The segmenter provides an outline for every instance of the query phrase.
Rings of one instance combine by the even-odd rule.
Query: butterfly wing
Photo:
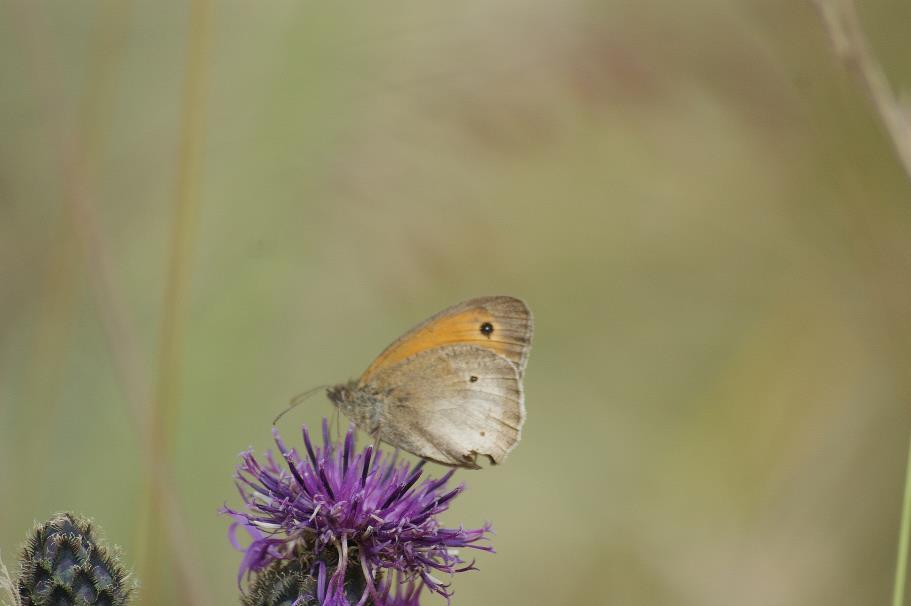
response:
[[[381,440],[417,455],[449,465],[473,468],[479,467],[475,461],[477,455],[486,455],[495,463],[500,463],[519,440],[525,417],[523,389],[518,369],[510,360],[487,349],[471,345],[462,344],[441,347],[417,353],[393,366],[380,369],[374,376],[370,387],[386,394],[380,416],[378,436]]]
[[[529,308],[522,300],[507,296],[489,296],[468,300],[440,312],[410,330],[384,350],[360,377],[359,384],[363,386],[371,382],[378,373],[418,353],[448,345],[467,344],[490,351],[510,361],[517,368],[519,379],[523,376],[531,343],[533,320]]]

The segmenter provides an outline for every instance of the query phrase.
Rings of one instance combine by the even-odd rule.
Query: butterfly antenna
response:
[[[307,399],[320,391],[329,387],[329,385],[320,385],[295,396],[290,402],[288,407],[276,416],[273,421],[273,425],[276,425],[279,420],[287,413],[298,406]]]

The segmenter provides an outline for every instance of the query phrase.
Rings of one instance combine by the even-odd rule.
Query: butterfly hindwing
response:
[[[423,457],[450,465],[477,468],[476,455],[486,455],[495,463],[500,463],[519,440],[525,413],[523,391],[518,369],[510,360],[487,349],[468,344],[458,344],[439,347],[417,353],[390,367],[382,367],[373,376],[370,387],[386,394],[378,435],[380,439]]]

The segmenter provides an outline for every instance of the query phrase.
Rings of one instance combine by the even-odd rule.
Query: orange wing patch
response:
[[[530,331],[527,318],[508,316],[496,317],[484,305],[456,310],[447,310],[416,327],[391,345],[377,357],[359,379],[360,386],[368,383],[376,374],[417,353],[447,345],[467,344],[485,348],[511,361],[521,370],[529,345]]]

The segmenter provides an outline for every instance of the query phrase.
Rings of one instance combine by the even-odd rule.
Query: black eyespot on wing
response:
[[[479,377],[471,375],[473,376],[470,376],[470,382],[472,382],[473,383],[478,381],[478,378]]]
[[[480,332],[489,338],[494,331],[494,326],[489,322],[484,322],[480,327]]]

